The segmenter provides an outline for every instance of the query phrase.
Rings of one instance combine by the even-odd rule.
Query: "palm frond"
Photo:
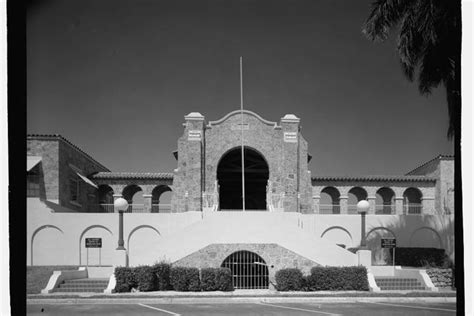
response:
[[[408,5],[414,1],[408,0],[377,0],[372,5],[372,10],[362,29],[362,33],[368,38],[373,41],[382,41],[387,38],[391,27],[397,24],[403,15]]]

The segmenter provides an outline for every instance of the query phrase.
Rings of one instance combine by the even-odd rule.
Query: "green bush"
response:
[[[201,289],[204,291],[233,291],[232,278],[232,274],[230,269],[226,268],[205,268],[201,270]]]
[[[128,267],[116,267],[114,272],[116,281],[115,292],[130,292],[131,289],[137,287],[137,283],[136,282],[133,269]]]
[[[135,282],[136,282],[137,288],[141,292],[152,291],[156,290],[157,284],[157,277],[152,267],[148,266],[139,266],[132,269],[133,273],[133,274]]]
[[[170,274],[170,282],[174,290],[179,291],[200,291],[200,283],[199,270],[198,268],[178,267],[171,267]]]
[[[295,268],[288,268],[286,269],[282,269],[277,271],[275,276],[276,282],[276,287],[278,291],[300,291],[304,290],[304,284],[305,286],[304,278],[302,273],[299,269]]]
[[[444,249],[432,248],[399,247],[401,248],[396,247],[395,250],[395,264],[398,265],[416,267],[448,268],[452,268],[452,264],[446,254]]]
[[[171,264],[164,262],[154,264],[151,268],[156,276],[156,282],[155,289],[161,291],[171,290],[172,288],[170,282],[170,274]]]
[[[367,275],[367,271],[365,267],[359,267],[314,267],[311,269],[311,273],[306,279],[306,286],[308,291],[318,291],[327,290],[331,291],[338,290],[359,290],[368,291],[369,289]]]
[[[45,288],[48,282],[54,271],[73,270],[77,270],[80,266],[27,266],[26,289],[26,294],[40,294],[41,290]]]

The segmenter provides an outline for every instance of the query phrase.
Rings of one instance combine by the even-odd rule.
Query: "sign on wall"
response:
[[[88,248],[102,248],[102,239],[100,238],[85,238],[85,247]]]
[[[189,130],[188,133],[188,140],[191,141],[201,141],[202,137],[202,134],[200,130]]]
[[[396,239],[394,238],[382,238],[381,241],[381,248],[396,248]]]
[[[249,130],[249,125],[248,123],[244,123],[243,125],[239,123],[240,124],[232,124],[231,126],[231,130]]]
[[[297,142],[297,133],[295,132],[285,132],[284,135],[284,142],[295,143]]]

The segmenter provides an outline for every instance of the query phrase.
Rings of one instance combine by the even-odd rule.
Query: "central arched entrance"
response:
[[[235,289],[268,289],[269,283],[269,278],[268,267],[264,260],[258,254],[248,251],[239,251],[232,254],[225,259],[220,267],[228,268],[232,271],[233,281],[233,285]]]
[[[242,210],[242,180],[241,147],[237,147],[224,154],[219,163],[217,169],[217,179],[220,187],[219,196],[220,209],[223,210],[229,209],[236,210]],[[269,171],[268,164],[260,153],[253,149],[248,147],[244,147],[245,187],[245,206],[246,210],[266,210],[266,189],[269,176]]]

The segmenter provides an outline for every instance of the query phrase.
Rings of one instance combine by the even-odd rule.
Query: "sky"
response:
[[[370,11],[370,1],[330,0],[210,0],[204,1],[164,0],[160,1],[88,0],[31,0],[27,11],[27,133],[60,134],[72,142],[113,171],[148,172],[172,172],[177,163],[172,154],[183,131],[184,116],[191,112],[200,112],[208,121],[217,120],[240,107],[239,57],[243,55],[244,108],[255,112],[265,119],[278,122],[285,114],[292,113],[301,118],[302,134],[309,144],[309,153],[314,157],[309,165],[312,175],[390,175],[403,174],[440,154],[453,154],[455,143],[447,139],[448,116],[445,93],[441,86],[428,97],[419,95],[416,84],[404,78],[397,56],[395,36],[384,43],[372,43],[362,35],[361,28]]]

